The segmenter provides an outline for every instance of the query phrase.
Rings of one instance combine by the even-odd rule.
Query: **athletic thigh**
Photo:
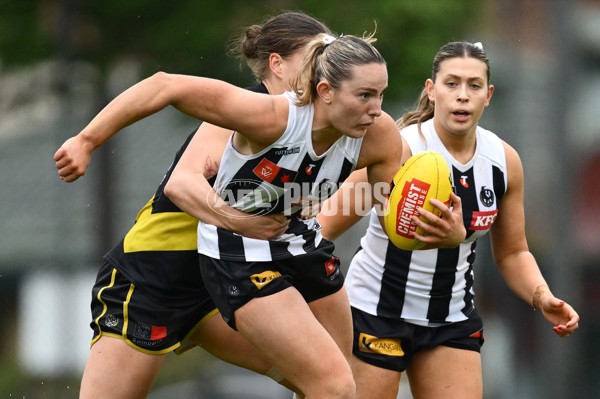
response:
[[[105,336],[101,336],[91,348],[82,378],[80,392],[80,399],[98,399],[102,398],[121,399],[131,399],[146,398],[164,359],[164,355],[144,353],[133,348],[121,339]]]
[[[309,303],[309,307],[316,318],[333,338],[346,358],[350,361],[352,353],[352,319],[348,295],[344,286],[340,290],[333,294],[316,300]]]
[[[291,382],[305,393],[308,398],[312,394],[328,398],[332,390],[338,395],[340,390],[349,391],[344,397],[353,395],[354,385],[349,364],[333,339],[315,317],[302,297],[295,288],[289,288],[268,296],[253,299],[235,311],[235,317],[238,330]]]
[[[215,356],[229,363],[249,369],[260,374],[264,374],[270,369],[271,365],[257,349],[245,338],[238,332],[232,329],[223,319],[218,313],[203,322],[196,330],[191,338],[194,343]]]
[[[297,393],[298,389],[287,381],[279,373],[258,349],[237,331],[233,330],[223,319],[219,313],[202,322],[190,338],[195,344],[220,359],[231,364],[248,369],[255,372],[273,378],[276,382]]]
[[[447,398],[460,399],[481,399],[483,394],[481,358],[479,352],[471,350],[460,349],[446,346],[438,346],[431,349],[423,349],[413,355],[410,365],[406,370],[414,399],[443,399]]]
[[[372,365],[361,360],[353,355],[350,362],[356,385],[356,399],[370,399],[374,398],[383,399],[395,399],[398,393],[399,385],[402,373],[398,371],[391,370]]]

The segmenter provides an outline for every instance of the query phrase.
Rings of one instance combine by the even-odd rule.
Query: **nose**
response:
[[[372,105],[369,109],[368,115],[375,117],[379,117],[381,115],[382,111],[382,106],[383,98],[378,98],[377,100],[373,101]]]
[[[462,102],[467,101],[468,101],[467,86],[465,85],[460,85],[460,89],[458,90],[457,99]]]

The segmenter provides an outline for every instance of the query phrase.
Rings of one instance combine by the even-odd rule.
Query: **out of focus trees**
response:
[[[89,61],[105,70],[115,61],[128,57],[140,61],[145,75],[160,70],[180,73],[204,75],[224,79],[237,84],[247,84],[248,76],[239,73],[238,64],[226,55],[227,42],[241,33],[244,27],[260,21],[283,10],[301,10],[325,22],[336,32],[357,35],[377,29],[377,46],[387,60],[390,74],[390,90],[387,98],[414,98],[430,67],[432,57],[440,46],[451,40],[478,40],[469,36],[471,31],[480,31],[484,13],[476,0],[430,0],[423,2],[408,0],[379,0],[374,2],[339,0],[266,0],[259,3],[246,0],[176,0],[168,3],[143,0],[120,1],[116,0],[95,1],[73,0],[0,0],[0,60],[4,69],[52,58]]]

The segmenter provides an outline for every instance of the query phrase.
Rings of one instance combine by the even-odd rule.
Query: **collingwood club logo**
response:
[[[480,200],[482,204],[483,204],[487,207],[491,207],[494,203],[494,194],[492,190],[487,188],[483,185],[480,192]]]

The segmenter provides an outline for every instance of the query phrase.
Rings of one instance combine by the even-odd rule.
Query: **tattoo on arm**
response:
[[[217,161],[213,161],[210,157],[207,157],[206,160],[204,170],[204,175],[206,179],[209,179],[217,174],[219,168],[219,164]]]

